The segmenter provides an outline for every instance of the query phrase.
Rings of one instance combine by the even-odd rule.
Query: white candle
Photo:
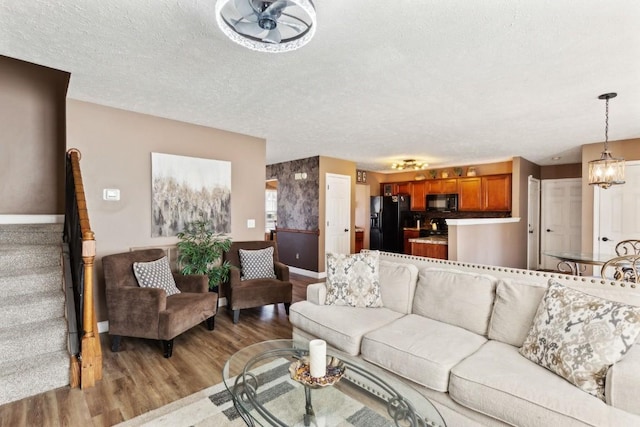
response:
[[[309,342],[310,373],[311,377],[319,378],[326,376],[326,341],[317,339]]]

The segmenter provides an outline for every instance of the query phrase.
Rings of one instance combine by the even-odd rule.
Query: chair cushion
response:
[[[275,279],[276,277],[274,267],[273,252],[274,250],[272,246],[264,249],[252,250],[239,249],[239,253],[241,266],[241,280],[262,279]]]
[[[472,332],[486,336],[494,300],[497,279],[493,276],[464,272],[450,269],[424,268],[420,270],[413,306],[413,313],[446,323],[464,328]]]
[[[402,314],[383,307],[375,309],[333,305],[317,305],[307,301],[300,301],[291,305],[289,319],[294,326],[316,337],[323,339],[333,347],[354,356],[359,354],[362,338],[366,333],[383,326],[403,316]]]
[[[348,305],[354,307],[382,307],[379,279],[379,251],[354,254],[336,254],[328,253],[326,265],[327,273],[326,284],[327,288],[326,305]]]
[[[167,296],[178,294],[180,291],[177,287],[169,265],[168,258],[165,256],[157,260],[148,262],[133,262],[133,271],[140,287],[157,288],[165,290]]]
[[[608,368],[623,357],[635,342],[640,332],[640,308],[599,298],[564,286],[552,280],[539,306],[530,331],[519,351],[523,356],[559,375],[586,392],[604,401],[605,380]]]
[[[452,367],[476,351],[486,342],[486,338],[462,328],[414,314],[410,314],[402,318],[366,334],[362,341],[362,357],[366,360],[390,370],[395,373],[434,390],[444,392],[448,391],[449,375]]]
[[[449,392],[451,398],[462,405],[510,424],[522,427],[557,426],[629,426],[640,425],[640,418],[607,405],[598,399],[582,391],[560,377],[521,356],[516,347],[490,339],[483,347],[451,369]]]
[[[184,292],[167,298],[166,303],[166,308],[160,314],[158,321],[158,339],[165,340],[170,340],[201,322],[216,314],[217,308],[217,294],[212,292],[200,293],[194,293]]]

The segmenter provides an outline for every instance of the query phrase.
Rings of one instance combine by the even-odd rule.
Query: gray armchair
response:
[[[242,242],[233,242],[229,251],[222,257],[232,265],[228,281],[222,284],[224,293],[228,300],[227,305],[233,312],[233,322],[238,324],[240,309],[256,307],[271,304],[283,303],[288,316],[292,298],[292,285],[289,279],[289,267],[278,260],[278,254],[276,242],[272,241],[246,241]],[[241,280],[241,267],[239,249],[252,250],[264,249],[269,247],[274,247],[273,255],[274,267],[276,278],[264,278],[245,280]]]
[[[139,286],[133,270],[133,263],[155,261],[166,255],[162,249],[148,249],[104,256],[102,260],[105,281],[109,328],[109,334],[112,340],[112,351],[119,351],[121,336],[144,338],[162,340],[165,358],[172,357],[173,339],[181,333],[206,320],[209,331],[214,329],[214,319],[217,309],[217,294],[208,291],[208,278],[204,275],[187,275],[173,274],[180,293],[168,297],[164,290],[155,288],[144,288]]]

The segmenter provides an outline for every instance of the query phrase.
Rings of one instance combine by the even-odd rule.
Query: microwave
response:
[[[430,194],[426,196],[426,207],[427,211],[454,212],[458,210],[458,194]]]

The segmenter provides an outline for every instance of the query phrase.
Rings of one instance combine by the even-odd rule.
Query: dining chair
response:
[[[601,273],[602,278],[635,283],[640,283],[640,254],[635,254],[631,255],[624,255],[615,257],[609,260],[602,266]]]
[[[616,245],[615,249],[617,256],[628,255],[640,255],[640,240],[628,239],[630,240],[625,240],[621,241]]]

